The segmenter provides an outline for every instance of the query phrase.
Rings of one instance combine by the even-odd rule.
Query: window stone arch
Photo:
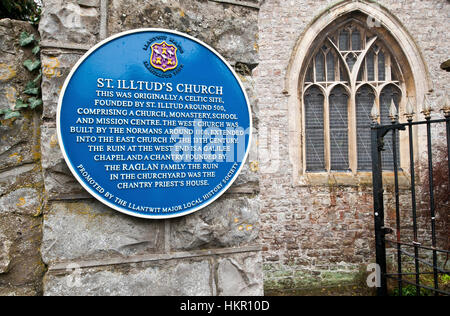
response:
[[[285,93],[289,99],[290,156],[294,169],[294,182],[298,184],[304,183],[304,176],[310,171],[305,143],[308,136],[305,123],[304,102],[304,93],[312,86],[320,86],[324,92],[323,122],[324,130],[324,169],[316,172],[330,173],[348,171],[355,175],[361,172],[370,171],[369,160],[364,160],[364,156],[359,157],[363,141],[367,139],[367,135],[358,135],[359,129],[365,127],[369,133],[370,120],[367,114],[368,104],[363,104],[358,109],[357,102],[369,102],[370,96],[357,95],[371,90],[373,103],[380,107],[382,101],[380,97],[385,87],[395,87],[401,92],[395,96],[401,96],[394,101],[402,114],[406,103],[406,97],[410,96],[420,100],[431,88],[428,73],[419,50],[401,24],[388,12],[379,6],[370,2],[362,1],[345,1],[336,5],[315,19],[300,39],[293,54],[287,75]],[[330,117],[331,91],[338,86],[344,86],[348,92],[348,145],[341,141],[344,147],[339,148],[341,152],[348,149],[348,170],[342,170],[345,159],[341,165],[335,161],[336,149],[331,146],[333,141],[331,137],[334,118]],[[381,27],[369,27],[367,22],[369,18],[381,21]],[[367,118],[367,126],[363,126],[362,121],[365,114]],[[401,163],[408,161],[400,157]]]

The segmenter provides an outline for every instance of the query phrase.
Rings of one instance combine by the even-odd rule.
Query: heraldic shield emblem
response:
[[[175,69],[178,65],[177,50],[177,46],[168,44],[164,41],[161,43],[156,43],[151,46],[152,50],[151,58],[150,62],[153,67],[160,70],[164,72]]]

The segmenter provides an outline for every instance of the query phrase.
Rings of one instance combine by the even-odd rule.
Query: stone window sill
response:
[[[372,186],[372,172],[359,172],[355,173],[349,172],[332,172],[328,173],[324,172],[322,173],[305,173],[299,176],[297,180],[294,182],[294,186],[300,187],[323,186],[332,186],[357,187]],[[411,184],[409,175],[403,171],[399,171],[399,189],[410,189]],[[385,171],[383,174],[383,182],[384,186],[394,186],[395,180],[393,171]]]

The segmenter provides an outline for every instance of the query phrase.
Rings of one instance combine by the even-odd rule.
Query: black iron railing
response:
[[[409,100],[407,110],[407,123],[398,123],[398,117],[395,105],[392,105],[390,117],[392,125],[379,125],[376,108],[372,113],[372,151],[373,185],[376,255],[376,261],[381,272],[377,293],[381,296],[388,295],[388,280],[393,280],[397,295],[402,295],[404,287],[409,286],[415,288],[415,295],[419,296],[425,292],[437,295],[450,295],[448,288],[440,287],[439,280],[444,275],[450,276],[450,271],[446,270],[445,264],[439,266],[438,255],[449,257],[448,241],[448,225],[444,232],[438,232],[436,227],[436,216],[435,185],[433,179],[433,131],[432,127],[444,125],[446,129],[448,172],[447,199],[450,195],[450,112],[448,104],[443,107],[445,119],[431,119],[431,109],[425,104],[423,114],[427,120],[413,123],[413,111]],[[395,220],[389,219],[395,229],[388,228],[386,224],[383,179],[383,168],[382,153],[384,149],[384,139],[392,136],[394,174]],[[400,190],[399,181],[398,137],[401,132],[409,133],[409,172],[411,187],[406,192],[409,196],[410,204],[404,205],[400,204],[400,194],[406,194]],[[426,126],[427,156],[426,170],[422,171],[428,174],[417,183],[416,171],[415,140],[413,131],[415,126]],[[425,219],[429,226],[428,229],[419,229],[418,220],[418,212],[422,213],[420,220],[423,220],[423,204],[427,206]],[[392,247],[396,261],[388,265],[386,252],[387,244]],[[437,233],[443,234],[447,239],[447,247],[438,248],[437,239]],[[406,241],[402,230],[406,228],[413,233]],[[428,283],[420,281],[423,276],[432,276],[432,281]],[[428,192],[426,194],[421,194],[419,202],[417,189]],[[405,271],[406,261],[413,271]],[[448,218],[448,199],[444,216]],[[388,271],[388,266],[394,266],[395,272]],[[410,222],[405,224],[406,214]],[[390,239],[386,236],[390,234],[394,234]],[[426,196],[427,202],[423,201]],[[427,177],[427,181],[422,180]],[[424,184],[428,188],[423,188]]]

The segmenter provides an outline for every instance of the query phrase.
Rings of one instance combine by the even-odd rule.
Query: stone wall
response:
[[[1,122],[0,131],[0,295],[261,295],[263,274],[267,294],[279,290],[292,290],[298,294],[309,293],[324,294],[321,288],[348,285],[353,293],[364,287],[354,287],[366,275],[359,272],[373,261],[373,217],[370,175],[359,176],[346,183],[293,183],[296,162],[292,160],[292,147],[286,80],[298,40],[318,17],[338,4],[355,2],[378,3],[370,0],[329,0],[147,0],[43,0],[43,13],[39,28],[42,50],[42,114],[24,111],[22,117]],[[59,148],[56,132],[56,113],[58,98],[64,81],[71,69],[90,47],[111,35],[127,30],[145,27],[170,28],[198,37],[221,53],[237,70],[246,88],[252,105],[255,139],[249,160],[241,175],[227,193],[207,208],[184,218],[160,221],[143,220],[123,215],[106,207],[95,200],[81,187],[69,171]],[[445,0],[383,0],[379,2],[409,34],[419,49],[426,66],[436,97],[448,88],[449,74],[439,70],[440,63],[448,58],[449,44],[447,30],[450,4]],[[30,79],[22,64],[32,52],[19,47],[17,36],[24,30],[39,34],[27,23],[2,20],[0,24],[0,109],[11,108]],[[392,186],[388,184],[385,197],[392,206]],[[394,208],[387,208],[388,219],[393,217]],[[401,203],[407,205],[407,195],[401,195]],[[402,188],[407,188],[408,178],[403,177]]]
[[[261,7],[259,17],[259,47],[260,63],[255,72],[260,112],[260,135],[265,134],[267,138],[260,141],[261,151],[273,157],[261,166],[261,194],[262,204],[261,215],[265,284],[267,290],[288,289],[297,290],[357,283],[359,269],[365,269],[364,265],[373,261],[373,208],[370,181],[358,177],[346,184],[339,185],[333,181],[322,184],[306,183],[300,185],[293,180],[295,171],[292,151],[299,150],[292,145],[292,133],[289,128],[292,117],[288,107],[289,92],[285,86],[296,45],[307,29],[321,15],[325,16],[337,4],[356,2],[379,4],[393,16],[394,20],[402,24],[419,48],[427,67],[434,90],[433,99],[449,89],[448,84],[450,75],[439,69],[440,64],[448,58],[449,44],[447,29],[450,9],[450,2],[442,0],[414,1],[399,0],[367,1],[344,1],[324,0],[318,1],[296,0],[265,0]],[[392,191],[385,193],[392,198]],[[387,211],[392,214],[392,207]],[[273,148],[274,143],[278,149]]]
[[[43,227],[42,257],[48,268],[44,281],[44,295],[108,295],[112,294],[149,295],[259,295],[263,294],[261,255],[257,240],[260,225],[259,216],[259,176],[248,165],[230,190],[212,205],[192,215],[178,219],[154,221],[139,219],[123,215],[104,206],[90,197],[71,175],[58,146],[55,121],[58,96],[64,81],[70,70],[87,49],[108,36],[131,29],[152,27],[174,29],[199,38],[217,50],[237,69],[250,97],[256,123],[257,100],[254,96],[254,82],[251,70],[258,64],[257,41],[257,1],[126,1],[44,0],[42,17],[39,27],[42,40],[43,81],[42,85],[44,105],[41,130],[42,170],[46,194]]]
[[[42,217],[44,190],[40,159],[40,125],[39,114],[32,111],[22,111],[19,118],[0,121],[0,291],[0,295],[38,295],[42,293],[42,278],[45,270],[45,266],[41,258],[40,249],[42,238]],[[38,39],[38,32],[28,23],[5,19],[0,21],[0,109],[14,109],[17,98],[26,99],[24,92],[26,83],[34,79],[36,75],[27,71],[23,65],[25,60],[32,58],[31,48],[22,48],[19,44],[19,34],[25,32],[35,35]]]

